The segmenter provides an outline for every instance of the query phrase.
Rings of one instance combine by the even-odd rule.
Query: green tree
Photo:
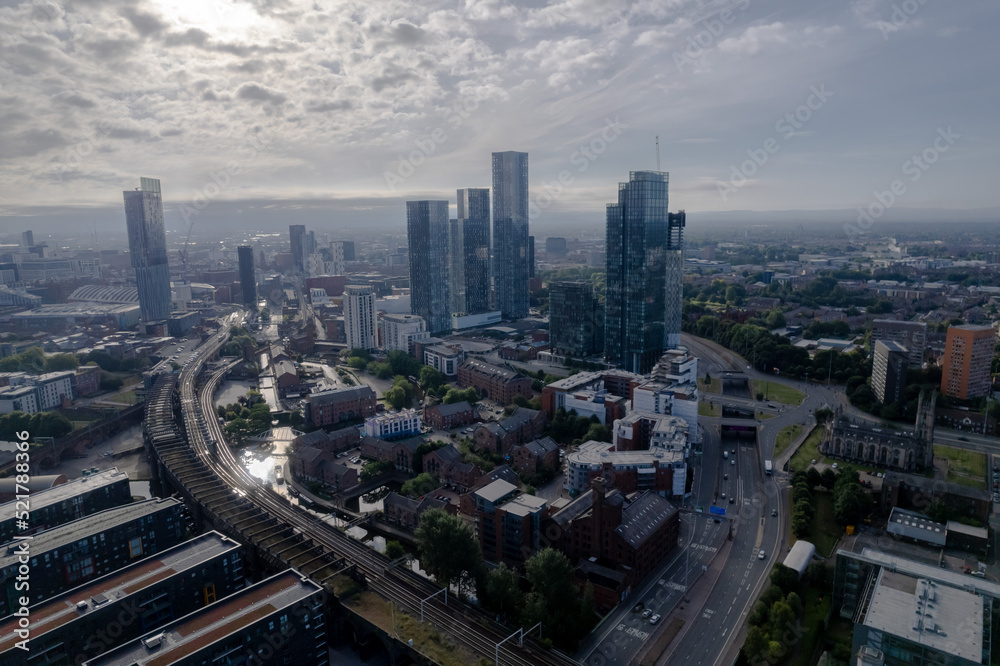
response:
[[[386,542],[386,548],[385,555],[391,560],[397,559],[406,555],[406,550],[400,542],[396,540],[390,540]]]
[[[780,563],[776,563],[770,574],[771,583],[779,587],[786,595],[799,588],[799,577],[797,571]]]
[[[462,389],[450,388],[445,395],[443,399],[444,404],[452,404],[464,401],[474,404],[478,401],[480,396],[475,388],[471,387],[466,389]]]
[[[401,494],[411,498],[417,498],[439,487],[440,483],[436,477],[429,473],[424,472],[409,480],[404,483],[401,488]]]
[[[391,364],[385,362],[371,361],[366,366],[367,371],[380,379],[387,379],[393,376]]]
[[[773,604],[770,611],[770,624],[772,631],[772,637],[779,639],[790,628],[794,626],[796,616],[789,604],[784,601],[778,601]]]
[[[369,362],[360,357],[353,356],[348,359],[348,366],[354,369],[359,370],[365,369]]]
[[[382,461],[375,461],[365,464],[359,476],[360,480],[363,482],[370,480],[375,477],[394,468],[394,465],[392,461],[384,460]]]
[[[406,391],[402,387],[394,386],[388,390],[382,395],[388,405],[394,410],[398,410],[408,405]]]
[[[465,578],[475,575],[481,565],[481,559],[478,542],[473,534],[461,519],[448,513],[442,509],[437,508],[424,511],[414,534],[417,544],[421,564],[427,572],[431,574],[440,585],[447,587],[453,582],[461,583]]]
[[[290,425],[294,426],[298,426],[304,423],[304,418],[302,414],[301,410],[297,409],[291,412],[289,417],[289,421]]]
[[[480,593],[480,598],[484,606],[506,617],[508,623],[516,624],[523,607],[524,596],[520,588],[519,575],[515,570],[505,564],[501,564],[496,568],[490,569],[483,578],[482,589]]]
[[[52,372],[74,370],[80,365],[79,360],[75,354],[63,353],[47,357],[45,358],[44,367],[45,372]]]
[[[593,623],[592,613],[588,615],[586,607],[574,582],[574,566],[564,554],[551,548],[545,548],[528,559],[525,566],[526,576],[531,586],[531,592],[526,596],[525,611],[525,625],[541,622],[546,634],[553,637],[554,642],[564,646],[574,646],[579,639],[588,632]]]
[[[746,663],[755,664],[765,661],[768,655],[769,647],[769,643],[766,631],[758,625],[751,625],[748,629],[742,650]]]
[[[394,350],[387,353],[387,362],[391,365],[393,375],[400,375],[409,376],[419,374],[422,365],[417,360],[401,350]]]
[[[442,385],[447,383],[447,378],[438,370],[430,366],[425,366],[420,367],[419,374],[419,381],[422,387],[426,389],[435,389]]]

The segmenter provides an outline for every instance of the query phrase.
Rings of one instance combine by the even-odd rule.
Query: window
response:
[[[129,543],[129,547],[130,557],[134,558],[142,555],[142,541],[141,537],[136,537],[131,539]]]

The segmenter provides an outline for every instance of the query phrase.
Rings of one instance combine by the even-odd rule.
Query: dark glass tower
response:
[[[490,245],[489,188],[468,188],[457,190],[457,219],[451,220],[451,289],[452,311],[456,313],[475,314],[490,311],[489,291]]]
[[[296,269],[300,271],[304,270],[303,244],[302,240],[306,233],[306,229],[305,225],[289,225],[289,232],[291,252],[293,256],[293,262]]]
[[[517,319],[527,317],[529,310],[529,270],[528,226],[528,153],[508,151],[492,153],[493,205],[493,273],[496,307],[505,319]]]
[[[167,254],[160,183],[158,179],[141,177],[139,189],[123,192],[129,243],[131,265],[135,270],[142,321],[147,322],[166,320],[171,312],[171,298],[170,275]]]
[[[606,251],[607,271],[605,337],[606,359],[631,372],[646,374],[661,357],[666,340],[665,309],[667,286],[669,218],[668,209],[668,174],[664,172],[639,171],[630,173],[629,183],[619,183],[618,203],[607,205],[607,236]]]
[[[581,281],[560,281],[549,284],[550,306],[550,344],[555,353],[576,357],[586,357],[598,352],[601,348],[603,337],[603,311],[600,307],[594,293],[593,287],[590,283]]]
[[[429,331],[435,334],[451,330],[451,318],[449,248],[449,205],[447,201],[426,201],[406,201],[411,301],[411,312],[425,319]]]
[[[238,246],[239,269],[240,279],[244,305],[253,310],[257,308],[257,300],[254,263],[253,248],[249,246]]]

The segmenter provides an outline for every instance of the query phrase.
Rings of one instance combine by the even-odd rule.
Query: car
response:
[[[777,509],[773,509],[771,514],[773,518],[778,516],[778,512]]]
[[[730,462],[731,466],[735,466],[736,464],[736,463],[735,459],[731,459]]]
[[[813,465],[817,464],[817,460],[812,458],[811,463]]]
[[[832,467],[834,470],[838,469],[838,463],[834,462],[832,466]]]
[[[719,518],[715,518],[714,521],[714,523],[718,524],[721,523],[721,519]]]
[[[764,550],[760,550],[758,554],[758,559],[760,560],[764,560],[766,556],[765,552]]]
[[[721,494],[721,499],[726,499],[726,493],[724,492],[722,493]]]
[[[632,612],[637,613],[641,612],[644,608],[644,603],[642,602],[638,602],[633,608]]]
[[[662,617],[658,614],[654,614],[650,617],[649,621],[651,625],[654,625],[658,623],[661,618]]]
[[[650,617],[651,614],[652,616],[652,610],[650,609],[645,609],[642,613],[641,617],[645,619]]]
[[[723,477],[724,480],[728,480],[729,476],[727,472]]]
[[[734,504],[735,502],[735,498],[731,497],[729,499],[729,504]]]

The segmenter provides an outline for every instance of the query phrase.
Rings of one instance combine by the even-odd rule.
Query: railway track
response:
[[[421,601],[441,589],[412,571],[392,568],[388,559],[295,505],[252,477],[232,454],[211,402],[215,389],[233,364],[220,364],[201,378],[202,371],[228,339],[229,320],[218,333],[198,350],[196,360],[186,365],[178,377],[160,378],[147,400],[146,433],[168,475],[198,503],[216,524],[228,525],[236,538],[254,545],[277,565],[292,566],[324,586],[331,587],[335,576],[346,573],[363,578],[371,590],[394,602],[404,611],[419,617]],[[452,598],[446,606],[440,594],[422,605],[424,618],[471,652],[494,659],[497,643],[510,635],[511,630],[498,624],[482,610]],[[520,645],[509,641],[500,647],[500,663],[521,666],[540,664],[571,666],[579,663],[556,651],[546,650],[532,637]],[[174,407],[178,396],[183,432],[178,425]]]

